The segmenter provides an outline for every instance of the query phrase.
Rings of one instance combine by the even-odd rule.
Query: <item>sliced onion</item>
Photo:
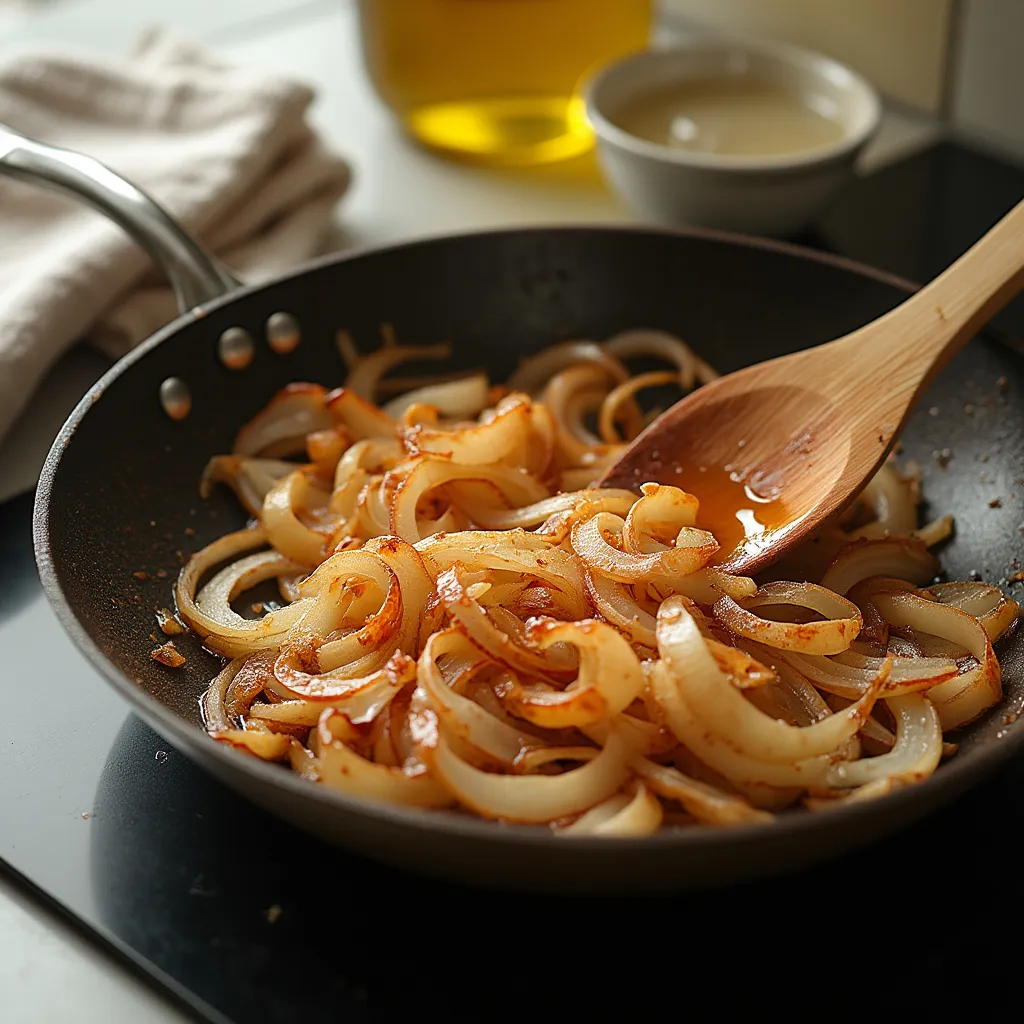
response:
[[[388,345],[371,354],[362,356],[352,368],[345,382],[345,389],[370,402],[375,400],[379,381],[389,370],[403,362],[418,360],[437,360],[449,358],[451,354],[450,346],[445,345],[427,346],[410,346]]]
[[[704,384],[718,375],[681,340],[663,331],[643,328],[623,331],[603,343],[604,350],[622,360],[646,356],[653,356],[674,364],[677,368],[681,384],[685,391],[692,389],[698,380]]]
[[[627,641],[612,627],[595,620],[568,622],[547,619],[532,621],[527,632],[528,640],[543,651],[558,643],[571,644],[579,653],[578,677],[562,691],[541,683],[514,686],[506,699],[506,705],[517,715],[543,728],[552,729],[579,727],[613,717],[626,710],[643,693],[644,681],[639,662]]]
[[[953,516],[947,514],[914,530],[911,535],[930,547],[934,546],[949,538],[953,531]]]
[[[411,543],[419,542],[424,537],[417,519],[417,507],[420,501],[430,490],[449,482],[459,480],[486,480],[494,483],[512,505],[528,505],[543,499],[547,491],[523,470],[495,465],[463,466],[438,456],[421,455],[409,460],[404,471],[400,468],[388,473],[388,487],[393,488],[389,511],[389,525],[392,533]]]
[[[234,442],[233,455],[253,456],[273,450],[280,454],[285,450],[303,451],[307,434],[332,426],[332,418],[326,407],[326,389],[319,385],[307,383],[293,383],[278,392],[262,410],[240,430]]]
[[[977,619],[985,629],[993,644],[1016,620],[1021,608],[1017,602],[1005,596],[998,587],[978,582],[953,582],[938,584],[924,589],[942,604],[958,608]]]
[[[888,622],[896,626],[906,626],[920,632],[941,637],[967,649],[977,660],[977,666],[958,676],[931,689],[928,697],[937,709],[944,731],[953,730],[973,720],[1002,698],[1001,671],[986,630],[976,619],[960,609],[908,593],[879,594],[873,599],[879,611]]]
[[[336,466],[330,505],[332,511],[348,517],[355,513],[359,496],[370,475],[383,473],[395,467],[405,456],[399,441],[394,438],[370,438],[354,443],[343,455]]]
[[[657,831],[662,822],[663,814],[660,802],[642,783],[631,797],[628,793],[616,794],[586,812],[569,825],[559,830],[559,834],[570,835],[633,836],[652,834]]]
[[[435,407],[445,416],[456,419],[466,419],[477,415],[488,405],[489,381],[485,374],[477,373],[464,377],[436,382],[413,388],[393,399],[384,406],[384,411],[397,421],[413,406],[419,404]],[[380,391],[383,381],[377,386]]]
[[[209,611],[201,609],[195,601],[196,587],[201,577],[212,567],[265,543],[265,535],[262,529],[240,531],[225,535],[192,556],[180,572],[175,593],[178,614],[213,649],[230,657],[236,657],[253,651],[277,646],[280,640],[310,607],[307,602],[298,602],[254,620],[243,619],[230,609],[230,596],[238,578],[252,579],[251,573],[255,563],[251,562],[219,578],[218,587],[207,600]],[[270,575],[301,568],[269,551],[261,563],[266,565]],[[214,601],[213,593],[224,596]]]
[[[837,764],[830,770],[828,782],[837,787],[859,786],[885,779],[896,778],[905,783],[919,781],[932,774],[942,758],[942,730],[938,714],[925,696],[918,694],[908,694],[900,697],[887,698],[886,702],[896,720],[896,741],[891,751],[880,756]]]
[[[574,521],[581,516],[598,511],[609,511],[625,515],[636,500],[636,495],[629,491],[617,489],[592,489],[558,494],[531,504],[516,508],[500,507],[477,500],[463,500],[457,483],[453,487],[459,505],[480,528],[487,530],[505,530],[541,526],[539,532],[550,538],[553,543],[559,543],[568,535]]]
[[[599,755],[588,763],[557,775],[498,775],[477,769],[459,757],[438,729],[436,716],[431,710],[414,714],[413,734],[418,751],[432,774],[464,805],[484,817],[513,821],[542,823],[580,813],[608,798],[621,787],[629,775],[629,747],[613,730]]]
[[[563,369],[585,363],[593,364],[600,367],[612,381],[624,382],[630,375],[619,361],[606,353],[601,346],[589,341],[568,341],[546,347],[537,354],[523,360],[518,368],[506,381],[509,390],[533,394],[537,392],[556,374]]]
[[[543,679],[565,678],[569,670],[567,666],[518,641],[517,637],[500,628],[470,593],[466,582],[467,570],[458,563],[438,577],[437,592],[454,624],[466,637],[492,658],[516,672]]]
[[[571,535],[572,548],[589,569],[620,582],[633,583],[679,574],[684,575],[700,569],[719,548],[711,533],[686,526],[680,530],[675,547],[653,554],[638,555],[616,549],[603,537],[603,530],[618,536],[626,525],[620,517],[603,512],[574,526]]]
[[[772,816],[753,807],[742,797],[724,791],[684,774],[674,767],[662,765],[642,757],[636,757],[632,763],[633,769],[654,792],[667,799],[677,801],[699,821],[723,826],[772,821]]]
[[[201,497],[208,499],[217,483],[223,483],[228,485],[246,510],[255,516],[260,514],[267,493],[277,481],[295,471],[297,467],[294,463],[273,459],[249,458],[238,456],[216,456],[208,462],[200,481],[199,490]]]
[[[712,606],[725,594],[737,601],[753,596],[757,591],[757,587],[753,579],[732,574],[714,566],[706,566],[696,571],[685,575],[667,576],[658,580],[656,585],[661,592],[667,596],[674,594],[686,597],[701,605]]]
[[[745,599],[742,607],[730,596],[723,596],[714,606],[714,614],[733,632],[770,646],[810,654],[835,654],[846,650],[857,635],[862,624],[861,612],[853,603],[819,586],[807,583],[777,582],[762,586],[754,597]],[[787,604],[812,610],[826,617],[823,621],[804,623],[785,623],[762,618],[749,610],[758,607]]]
[[[332,710],[326,710],[318,727],[319,747],[317,770],[320,781],[327,786],[353,796],[374,801],[420,807],[439,808],[450,806],[453,801],[446,789],[427,774],[410,774],[401,768],[371,763],[334,737],[328,726]]]
[[[835,695],[854,700],[863,696],[871,686],[888,659],[892,667],[882,693],[887,697],[928,689],[956,676],[958,672],[956,664],[946,659],[890,657],[889,659],[866,656],[852,652],[845,652],[832,658],[781,650],[778,655],[795,669],[823,689]]]
[[[565,464],[579,465],[598,454],[624,447],[603,445],[598,437],[584,427],[585,415],[599,408],[611,385],[605,371],[597,366],[580,365],[562,371],[552,377],[543,391],[541,399],[550,412],[556,426],[556,450]]]
[[[886,533],[904,535],[913,531],[917,524],[916,490],[911,483],[900,476],[891,463],[885,462],[861,493],[858,500],[869,505],[876,515],[876,521],[854,532],[854,536],[867,537],[883,537]]]
[[[213,680],[200,699],[200,709],[205,728],[211,733],[219,733],[227,731],[234,727],[234,723],[226,708],[225,697],[228,688],[246,661],[245,657],[238,657],[229,662]]]
[[[606,743],[609,732],[613,730],[618,732],[634,752],[646,757],[661,757],[669,753],[678,746],[678,742],[669,730],[656,721],[648,721],[627,713],[622,713],[612,719],[588,725],[580,726],[578,731],[584,734],[589,740],[602,746]]]
[[[740,689],[756,689],[775,682],[777,678],[777,673],[742,650],[705,637],[708,650],[717,663],[720,670],[727,675],[735,686]]]
[[[436,713],[441,724],[449,734],[469,744],[496,764],[511,769],[518,764],[526,751],[545,748],[549,745],[529,734],[515,728],[460,693],[447,681],[438,664],[440,658],[453,655],[474,656],[478,665],[488,664],[488,659],[469,643],[457,630],[448,629],[432,635],[419,659],[419,681],[427,701]]]
[[[350,389],[340,388],[331,392],[326,396],[325,403],[332,420],[341,423],[354,439],[383,438],[392,439],[396,438],[397,424],[388,414]]]
[[[261,516],[261,521],[269,541],[281,554],[297,563],[312,566],[318,565],[324,559],[326,539],[324,534],[308,527],[299,517],[298,512],[318,506],[326,507],[330,495],[317,487],[311,467],[303,467],[280,479],[265,495]]]
[[[359,535],[365,538],[382,536],[390,533],[389,510],[383,494],[387,476],[371,476],[358,496],[355,520]]]
[[[310,713],[317,708],[322,712],[325,707],[333,708],[355,725],[373,721],[395,697],[404,685],[416,679],[415,662],[399,651],[391,656],[382,668],[363,677],[343,677],[337,671],[314,675],[282,670],[282,661],[288,654],[284,651],[275,664],[275,677],[279,687],[288,698],[300,697]],[[306,713],[295,708],[296,724],[309,724]]]
[[[856,734],[869,713],[884,679],[880,677],[873,688],[848,710],[804,728],[794,727],[764,715],[730,684],[713,659],[694,619],[681,598],[670,598],[659,608],[657,630],[658,650],[692,711],[718,735],[727,737],[736,748],[754,759],[777,763],[793,763],[812,757],[831,753]]]
[[[596,609],[606,620],[626,634],[632,642],[651,648],[656,648],[655,628],[656,618],[638,604],[626,585],[619,583],[600,574],[588,570],[585,575],[587,591]]]
[[[257,757],[262,760],[277,761],[285,759],[288,755],[292,737],[286,734],[238,729],[228,729],[228,730],[211,734],[212,738]]]
[[[629,414],[635,410],[635,395],[641,390],[679,382],[680,378],[677,374],[669,371],[656,371],[636,375],[613,388],[602,401],[598,418],[599,430],[602,441],[606,443],[615,443],[622,440],[614,424],[623,417],[624,413]],[[627,431],[626,440],[631,440],[636,431]]]
[[[890,537],[878,540],[860,540],[843,548],[822,579],[821,586],[844,596],[856,584],[870,577],[880,575],[900,578],[917,585],[928,583],[940,570],[939,562],[920,540]]]
[[[540,580],[552,588],[560,591],[573,601],[574,617],[583,618],[590,614],[581,567],[571,553],[553,546],[543,537],[520,530],[503,531],[464,531],[456,535],[428,538],[415,545],[431,574],[436,577],[459,562],[472,565],[476,568],[516,573]]]
[[[634,554],[654,554],[668,550],[677,545],[680,531],[695,526],[699,504],[697,498],[677,487],[644,482],[641,486],[642,497],[634,503],[626,516],[621,536],[624,550]]]
[[[302,623],[302,634],[283,650],[276,675],[294,690],[300,681],[309,687],[314,683],[299,666],[300,662],[310,663],[322,671],[334,673],[336,677],[357,677],[381,668],[394,651],[402,646],[403,627],[408,617],[417,615],[417,608],[406,609],[399,577],[374,551],[361,549],[347,551],[331,556],[299,587],[302,594],[316,594],[315,602]],[[338,638],[333,637],[357,601],[365,621],[360,628]]]
[[[705,763],[733,783],[805,788],[823,785],[835,758],[823,755],[796,760],[789,763],[776,763],[756,759],[739,750],[728,737],[721,737],[712,732],[704,722],[696,717],[683,696],[677,680],[664,661],[658,661],[651,674],[652,694],[674,735]],[[741,700],[746,700],[737,691],[733,690]]]
[[[446,456],[463,465],[480,465],[500,462],[529,444],[532,432],[532,403],[526,395],[512,395],[500,402],[494,416],[485,422],[460,429],[444,430],[419,426],[402,431],[402,438],[407,451],[413,454],[420,452]]]

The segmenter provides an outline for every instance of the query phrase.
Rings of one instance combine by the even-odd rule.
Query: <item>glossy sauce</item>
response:
[[[831,101],[822,96],[805,96],[766,80],[747,75],[723,75],[695,79],[639,95],[623,105],[613,118],[620,127],[636,136],[659,144],[693,151],[736,156],[769,156],[800,153],[827,145],[840,139],[845,132]]]
[[[789,525],[795,518],[781,498],[768,492],[759,493],[735,474],[721,467],[682,466],[674,475],[663,474],[663,482],[677,486],[695,495],[700,500],[696,526],[713,532],[721,547],[712,561],[715,565],[724,563],[737,548],[758,547],[775,532]]]

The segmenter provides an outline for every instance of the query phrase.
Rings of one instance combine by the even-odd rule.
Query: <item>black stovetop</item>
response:
[[[632,998],[636,1015],[655,1013],[656,1000],[671,992],[674,1012],[686,1013],[698,994],[729,1010],[775,1007],[801,1017],[818,987],[832,992],[830,1004],[813,1004],[833,1019],[869,1016],[899,1007],[948,1016],[1013,1000],[1014,961],[998,937],[1024,910],[1024,874],[1016,870],[1018,836],[1024,835],[1024,762],[1012,765],[960,801],[898,836],[813,870],[735,888],[671,898],[565,899],[465,889],[398,873],[324,846],[250,806],[201,772],[131,714],[67,641],[40,590],[31,550],[31,496],[0,504],[0,662],[4,691],[0,723],[0,857],[12,876],[53,902],[203,1020],[281,1022],[296,1019],[393,1020],[433,1008],[461,1019],[550,1018],[557,1011],[589,1016]],[[920,282],[937,274],[1024,195],[1024,171],[947,142],[857,182],[804,243],[852,256]],[[996,323],[1024,338],[1024,302],[1017,300]]]

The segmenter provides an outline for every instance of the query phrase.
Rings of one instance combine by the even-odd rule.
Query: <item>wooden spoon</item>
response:
[[[719,561],[732,571],[753,574],[783,555],[855,497],[883,462],[909,414],[932,380],[982,325],[1024,287],[1024,201],[941,275],[884,316],[835,341],[752,366],[712,381],[685,397],[652,423],[602,477],[602,486],[634,488],[647,481],[679,485],[700,499],[698,525],[712,531],[722,546]]]

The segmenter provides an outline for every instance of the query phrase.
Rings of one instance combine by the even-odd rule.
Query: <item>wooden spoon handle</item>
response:
[[[890,356],[920,366],[924,385],[928,384],[970,338],[1017,293],[1024,289],[1024,204],[1023,200],[973,246],[941,274],[894,310],[850,336],[862,345],[875,341],[886,348]]]

